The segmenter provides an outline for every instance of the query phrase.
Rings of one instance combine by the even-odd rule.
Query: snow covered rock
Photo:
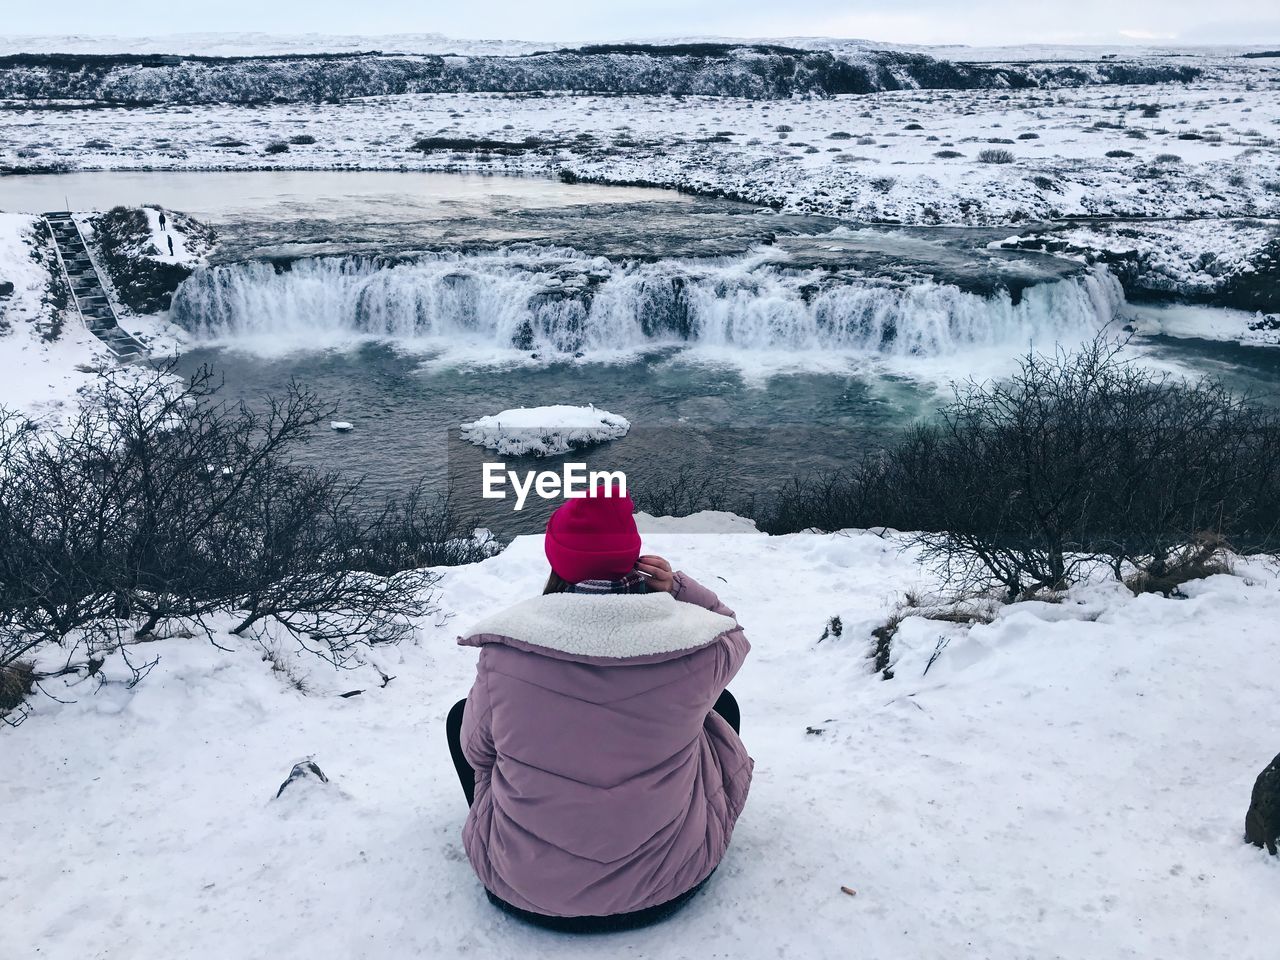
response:
[[[99,265],[104,268],[116,302],[134,313],[146,314],[168,309],[174,291],[204,260],[216,241],[213,230],[188,215],[151,206],[136,208],[119,206],[104,213],[76,219]]]
[[[294,765],[288,777],[279,787],[276,795],[277,799],[293,784],[303,781],[326,784],[330,782],[328,778],[313,760],[308,759]]]
[[[1122,284],[1128,296],[1138,299],[1167,299],[1170,295],[1245,311],[1280,311],[1280,225],[1272,220],[1243,219],[1239,220],[1206,219],[1197,221],[1159,222],[1097,222],[1037,229],[993,243],[996,249],[1037,250],[1106,265]]]
[[[1253,790],[1250,807],[1246,817],[1245,840],[1257,846],[1266,846],[1272,856],[1277,856],[1280,839],[1280,754],[1258,777]]]
[[[463,439],[504,456],[554,456],[625,436],[631,427],[629,420],[618,415],[597,409],[593,406],[551,405],[510,409],[460,425]]]

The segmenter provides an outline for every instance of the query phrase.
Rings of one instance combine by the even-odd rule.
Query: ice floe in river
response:
[[[464,439],[505,456],[551,456],[561,454],[625,436],[631,425],[627,418],[589,406],[550,405],[510,409],[461,425],[461,434]]]

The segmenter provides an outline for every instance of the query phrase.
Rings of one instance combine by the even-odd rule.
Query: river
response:
[[[334,403],[337,417],[355,425],[350,433],[318,430],[306,455],[327,466],[367,475],[372,489],[395,496],[423,476],[478,485],[478,453],[447,433],[464,421],[514,406],[591,403],[631,419],[633,432],[587,458],[652,483],[681,469],[718,477],[735,496],[761,494],[791,477],[837,468],[932,410],[956,380],[1002,375],[1025,351],[1069,347],[1107,329],[1117,335],[1136,312],[1106,271],[1040,254],[990,250],[1004,230],[858,226],[656,190],[437,173],[304,172],[112,173],[0,178],[0,209],[31,211],[156,203],[191,214],[217,229],[221,241],[210,262],[179,288],[167,319],[180,328],[181,370],[210,364],[225,378],[228,397],[260,397],[295,379]],[[1269,394],[1280,381],[1280,350],[1185,338],[1145,337],[1130,342],[1136,358],[1185,373],[1218,375],[1238,387]],[[543,510],[498,525],[529,530]]]

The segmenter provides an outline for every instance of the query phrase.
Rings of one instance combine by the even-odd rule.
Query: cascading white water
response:
[[[225,340],[256,336],[319,343],[354,336],[439,341],[560,354],[636,348],[674,343],[773,351],[840,350],[899,355],[944,355],[977,346],[1090,333],[1113,318],[1124,299],[1119,283],[1103,269],[1027,287],[1017,302],[1006,292],[985,297],[942,282],[874,280],[816,270],[794,270],[762,256],[723,261],[670,260],[619,264],[566,251],[517,249],[473,254],[440,254],[395,264],[357,256],[303,259],[281,267],[255,261],[201,269],[180,287],[173,300],[171,319],[202,339]]]

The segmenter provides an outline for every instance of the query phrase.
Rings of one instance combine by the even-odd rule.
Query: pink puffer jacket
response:
[[[721,861],[748,793],[753,764],[737,734],[711,707],[745,660],[750,645],[732,614],[711,591],[678,572],[674,594],[615,595],[551,594],[524,601],[481,622],[458,643],[481,647],[477,678],[468,699],[461,733],[464,753],[476,772],[475,799],[462,833],[468,857],[485,888],[518,908],[550,916],[600,916],[629,912],[668,901],[700,883]]]

